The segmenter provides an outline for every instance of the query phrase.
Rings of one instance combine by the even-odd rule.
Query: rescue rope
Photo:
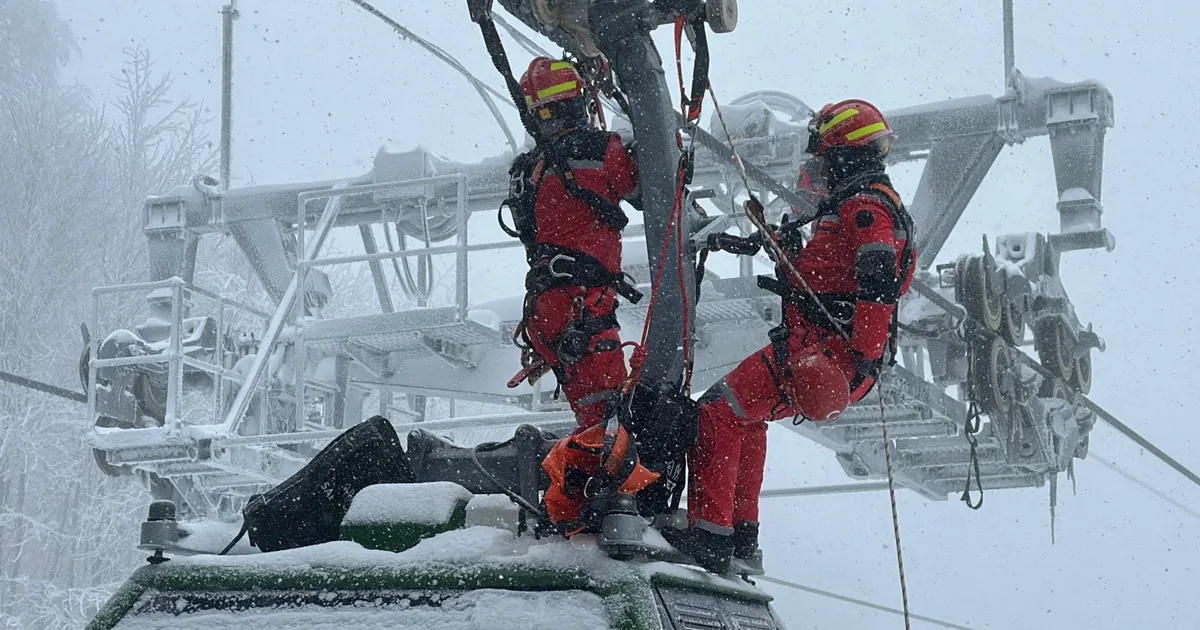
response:
[[[684,128],[690,136],[688,149],[684,150],[681,137],[677,135],[681,155],[677,170],[678,183],[674,203],[678,208],[677,236],[678,250],[677,271],[682,300],[684,380],[682,385],[684,394],[690,396],[690,384],[694,368],[694,359],[692,355],[690,333],[691,324],[690,309],[691,302],[685,282],[684,269],[684,249],[685,245],[683,195],[695,149],[695,128],[698,124],[702,109],[704,92],[709,85],[709,57],[705,35],[704,24],[700,22],[700,28],[694,30],[698,45],[694,47],[696,55],[693,71],[693,89],[690,99],[685,89],[682,64],[682,35],[688,19],[685,12],[676,20],[674,36],[676,69],[679,83],[681,112],[684,118]],[[695,292],[698,304],[701,277],[697,278]]]
[[[550,521],[549,516],[543,511],[518,494],[512,491],[484,466],[478,457],[479,453],[503,448],[509,442],[485,442],[477,445],[471,449],[471,458],[474,465],[497,489],[524,510],[530,514],[546,521]]]
[[[906,579],[903,560],[900,529],[898,517],[898,510],[895,492],[895,479],[892,458],[892,451],[885,410],[881,371],[876,386],[877,394],[879,398],[880,417],[883,437],[885,458],[887,471],[889,496],[900,583],[905,624],[906,630],[911,630],[911,617],[909,606]]]
[[[764,575],[755,577],[756,579],[816,595],[833,599],[875,610],[898,615],[903,615],[903,611],[873,603],[865,600],[850,597],[829,591]],[[971,630],[973,628],[913,613],[911,617],[917,620],[956,630]]]

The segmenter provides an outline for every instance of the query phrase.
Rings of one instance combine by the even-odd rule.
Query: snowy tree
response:
[[[56,17],[52,4],[38,0],[0,0],[0,309],[0,369],[63,385],[78,382],[79,323],[90,314],[92,286],[145,279],[148,266],[139,224],[141,200],[212,167],[214,157],[200,106],[187,102],[171,103],[171,77],[157,74],[145,49],[128,50],[126,68],[116,79],[121,94],[109,108],[93,108],[84,89],[59,84],[56,72],[75,50],[65,24]],[[148,497],[135,480],[104,478],[81,440],[90,423],[79,404],[4,385],[0,387],[0,628],[80,628],[140,559],[132,543]],[[144,304],[127,304],[131,315]]]

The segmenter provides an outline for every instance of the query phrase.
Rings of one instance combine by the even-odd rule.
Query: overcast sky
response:
[[[1104,223],[1118,239],[1116,252],[1072,252],[1063,259],[1064,280],[1081,318],[1107,340],[1108,351],[1095,357],[1094,399],[1193,468],[1200,468],[1200,432],[1192,406],[1194,353],[1200,348],[1197,313],[1198,149],[1194,104],[1200,102],[1194,22],[1200,11],[1174,1],[1016,1],[1016,61],[1023,73],[1069,81],[1098,78],[1115,96],[1116,122],[1105,145]],[[899,501],[912,609],[977,628],[1192,628],[1200,617],[1194,585],[1200,582],[1200,523],[1090,460],[1078,464],[1078,496],[1063,478],[1056,545],[1050,545],[1047,489],[990,492],[982,510],[973,513],[956,501],[933,503],[904,492]],[[460,76],[350,3],[331,0],[243,0],[235,34],[234,185],[334,178],[366,173],[381,143],[426,147],[453,160],[472,161],[504,152],[504,138],[472,89]],[[977,94],[999,94],[1002,84],[1000,1],[747,0],[736,33],[711,37],[713,85],[724,102],[758,88],[788,91],[813,105],[853,96],[867,98],[888,109]],[[888,506],[885,494],[770,500],[763,514],[768,571],[771,575],[898,607],[899,596]],[[177,93],[206,101],[215,115],[219,110],[220,0],[58,0],[83,50],[68,75],[92,88],[98,100],[109,95],[124,45],[142,44],[177,80]],[[1004,151],[943,252],[942,259],[978,250],[980,234],[1058,230],[1049,142],[1039,137]],[[377,6],[449,51],[493,85],[500,86],[463,2],[452,0],[379,0]],[[780,427],[772,427],[767,486],[846,482],[831,454]],[[895,628],[898,618],[767,585],[790,627]],[[1092,439],[1092,448],[1188,504],[1200,504],[1200,491],[1103,426]],[[915,178],[899,177],[902,195],[912,196]],[[513,47],[514,66],[523,67],[526,57]]]

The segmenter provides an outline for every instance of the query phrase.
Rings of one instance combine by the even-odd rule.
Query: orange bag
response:
[[[551,482],[544,498],[547,514],[554,523],[569,536],[599,526],[584,517],[585,503],[597,498],[594,494],[597,486],[602,486],[605,477],[613,484],[619,483],[617,492],[633,495],[655,482],[661,475],[642,466],[637,458],[636,449],[624,427],[619,428],[616,441],[602,471],[600,460],[603,454],[605,431],[603,425],[597,425],[558,441],[541,464],[550,478]]]

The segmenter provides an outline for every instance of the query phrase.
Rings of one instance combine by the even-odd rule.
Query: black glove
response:
[[[631,156],[636,163],[637,160],[637,140],[632,140],[624,144],[625,151]]]
[[[861,353],[857,351],[852,351],[855,361],[855,367],[856,375],[850,385],[851,390],[855,389],[867,379],[874,381],[878,381],[883,362],[882,358],[870,360],[864,359]]]
[[[755,255],[761,248],[760,236],[757,232],[748,237],[741,237],[725,233],[715,233],[709,234],[706,240],[706,246],[713,251],[727,251],[740,255]]]

